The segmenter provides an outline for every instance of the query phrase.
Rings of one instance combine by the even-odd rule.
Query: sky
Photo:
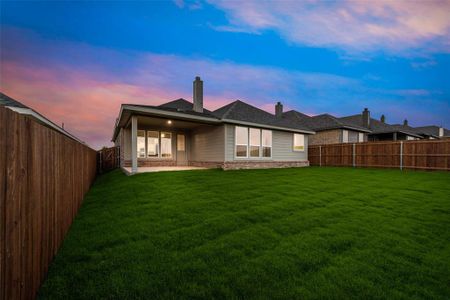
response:
[[[177,1],[162,2],[121,1],[64,1],[0,2],[0,91],[34,109],[58,124],[64,123],[66,129],[95,148],[110,146],[114,124],[122,103],[157,105],[180,98],[192,101],[192,82],[197,75],[204,81],[204,106],[210,110],[239,99],[273,113],[276,101],[282,102],[286,110],[294,109],[310,115],[329,113],[339,117],[359,113],[367,106],[375,119],[384,114],[388,123],[400,123],[407,118],[411,126],[436,125],[450,127],[450,1],[257,1]]]

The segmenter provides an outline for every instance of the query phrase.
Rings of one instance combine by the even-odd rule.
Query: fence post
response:
[[[353,160],[353,167],[355,167],[356,162],[355,157],[356,153],[355,152],[355,143],[353,143],[353,148],[352,146],[353,150],[352,148]]]
[[[319,146],[319,147],[319,166],[323,165],[322,164],[321,148],[321,146]]]
[[[400,170],[404,169],[403,168],[403,143],[401,140],[400,145]]]

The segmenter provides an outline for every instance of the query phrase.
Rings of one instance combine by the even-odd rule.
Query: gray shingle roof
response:
[[[268,112],[241,101],[237,100],[212,112],[214,115],[220,119],[247,122],[264,125],[268,125],[293,129],[308,131],[314,131],[308,127],[303,124],[297,122],[293,122],[286,118],[278,118],[274,115]]]
[[[5,106],[15,107],[24,108],[30,108],[28,107],[16,100],[11,98],[8,96],[0,92],[0,105]]]
[[[390,133],[399,132],[407,134],[413,136],[419,137],[419,136],[413,127],[396,124],[397,125],[391,125],[372,118],[370,120],[370,129],[372,134]],[[339,119],[348,123],[357,125],[362,126],[363,122],[361,113],[356,115],[354,115],[341,118]]]
[[[170,112],[180,112],[192,115],[212,118],[216,118],[216,116],[212,114],[212,112],[204,108],[202,113],[194,111],[193,108],[193,103],[181,98],[180,99],[174,100],[163,104],[158,106],[145,105],[133,104],[123,104],[137,107],[150,108],[158,109]]]
[[[344,121],[329,114],[323,114],[311,117],[295,110],[291,110],[283,114],[285,118],[292,122],[298,122],[303,125],[316,131],[321,131],[325,130],[345,128],[346,129],[352,129],[358,131],[369,132],[368,128],[354,124]]]
[[[440,127],[435,125],[430,125],[432,126],[427,126],[415,127],[414,130],[419,134],[427,136],[439,137],[439,133]],[[450,135],[450,130],[443,128],[444,130],[444,137],[449,137]]]

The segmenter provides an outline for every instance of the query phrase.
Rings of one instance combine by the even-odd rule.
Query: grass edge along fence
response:
[[[61,244],[76,215],[84,197],[96,177],[96,151],[60,133],[45,126],[30,118],[0,106],[0,276],[0,299],[33,299],[46,275],[49,265]]]
[[[311,166],[334,166],[357,167],[399,168],[399,169],[436,170],[450,171],[450,139],[437,139],[433,140],[393,141],[354,143],[347,143],[320,145],[312,145],[308,147],[308,158]]]

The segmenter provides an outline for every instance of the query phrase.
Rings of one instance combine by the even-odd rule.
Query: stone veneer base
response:
[[[191,166],[209,168],[221,168],[224,170],[247,169],[281,168],[300,167],[305,167],[309,166],[309,161],[248,161],[245,160],[241,161],[216,162],[194,161],[189,161],[187,165]],[[138,161],[138,167],[154,167],[173,166],[177,166],[176,161],[160,160],[150,161],[152,160],[147,160],[143,161]],[[131,167],[131,161],[128,160],[124,162],[123,167]]]

